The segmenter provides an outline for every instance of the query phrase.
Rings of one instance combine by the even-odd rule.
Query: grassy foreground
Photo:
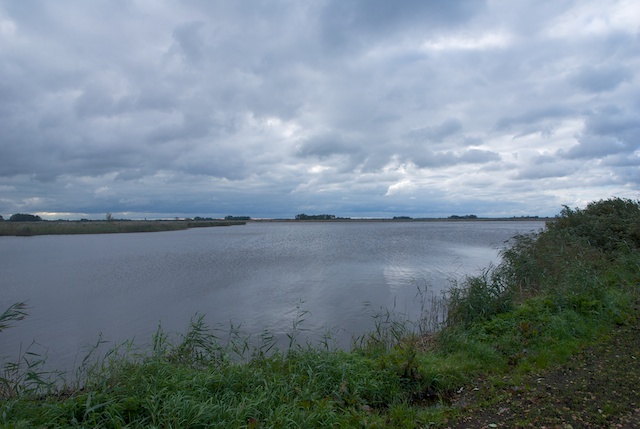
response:
[[[591,203],[585,209],[564,209],[541,233],[516,237],[503,253],[503,263],[457,285],[439,302],[423,293],[425,309],[444,308],[448,316],[439,324],[430,311],[421,320],[409,322],[400,315],[384,312],[376,317],[376,330],[356,340],[351,351],[332,349],[330,340],[316,344],[300,344],[296,341],[304,315],[293,325],[288,348],[277,349],[274,338],[265,332],[258,344],[231,330],[223,340],[197,317],[179,339],[170,341],[166,334],[158,330],[150,350],[137,350],[133,344],[122,344],[98,360],[89,355],[72,376],[42,373],[41,356],[26,354],[20,362],[5,362],[0,384],[0,425],[9,428],[34,427],[299,428],[544,427],[614,427],[634,423],[640,398],[634,380],[640,380],[637,333],[640,272],[640,205],[637,201],[613,199]],[[0,331],[26,315],[24,306],[16,305],[0,316]]]
[[[243,225],[247,222],[239,221],[195,221],[181,220],[159,221],[140,221],[118,220],[108,221],[49,221],[27,222],[12,222],[8,221],[0,222],[0,236],[24,236],[78,234],[98,234],[119,233],[152,232],[183,230],[190,228],[238,225]]]

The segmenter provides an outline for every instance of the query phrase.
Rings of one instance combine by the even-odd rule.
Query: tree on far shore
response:
[[[42,219],[40,216],[36,215],[20,213],[16,213],[18,214],[13,214],[9,219],[9,221],[16,222],[31,222],[42,221]]]

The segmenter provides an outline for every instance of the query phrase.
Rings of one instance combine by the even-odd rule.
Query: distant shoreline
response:
[[[324,223],[358,222],[386,222],[397,223],[420,222],[479,222],[502,221],[514,221],[518,222],[527,221],[540,221],[542,222],[551,221],[555,219],[554,217],[530,217],[516,218],[511,217],[507,218],[477,218],[473,219],[463,218],[420,218],[402,219],[380,218],[347,218],[325,219],[308,219],[303,220],[295,219],[251,219],[250,222],[288,222],[311,223],[317,222]]]
[[[56,235],[101,234],[128,233],[176,231],[200,227],[217,227],[222,226],[245,225],[246,221],[228,221],[224,220],[206,221],[180,220],[115,220],[109,221],[105,220],[91,221],[48,221],[44,220],[33,222],[18,222],[6,221],[0,222],[0,236],[21,236]]]
[[[0,222],[0,236],[26,236],[53,235],[104,234],[177,231],[201,227],[212,227],[242,225],[249,223],[280,223],[284,222],[297,223],[343,223],[347,222],[386,223],[441,222],[479,222],[512,221],[516,222],[531,221],[547,222],[555,218],[525,217],[523,218],[477,218],[473,219],[461,218],[412,218],[392,219],[376,218],[372,219],[346,218],[341,218],[325,220],[315,219],[304,220],[294,219],[252,219],[244,221],[228,220],[113,220],[81,220],[59,220],[53,221],[45,220],[33,222],[22,222],[4,221]]]

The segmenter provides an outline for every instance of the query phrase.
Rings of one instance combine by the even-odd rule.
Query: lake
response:
[[[102,338],[112,344],[132,339],[138,344],[148,343],[160,324],[166,333],[184,332],[194,314],[203,314],[208,325],[228,331],[231,324],[249,334],[257,335],[266,330],[283,339],[291,332],[302,311],[306,313],[301,326],[312,341],[330,329],[339,346],[348,346],[351,338],[373,328],[372,313],[385,307],[414,318],[420,313],[416,298],[418,287],[439,293],[451,286],[450,279],[476,274],[499,259],[499,251],[514,234],[536,231],[544,227],[544,221],[374,222],[251,222],[244,226],[197,228],[184,231],[149,233],[20,237],[0,237],[0,312],[17,301],[28,301],[29,316],[0,334],[0,355],[13,359],[34,340],[48,349],[48,364],[60,370],[71,370],[83,356],[82,349]]]

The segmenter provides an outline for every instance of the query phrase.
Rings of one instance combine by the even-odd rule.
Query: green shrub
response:
[[[549,230],[553,232],[565,230],[572,235],[586,239],[590,245],[609,253],[613,252],[622,247],[626,247],[634,249],[640,249],[640,207],[639,202],[628,199],[613,198],[606,200],[602,200],[588,204],[585,209],[571,209],[565,205],[559,217],[549,225]]]
[[[565,207],[557,218],[547,224],[545,230],[538,233],[516,236],[502,254],[502,262],[498,267],[485,271],[482,275],[466,279],[462,286],[452,289],[448,304],[449,324],[463,323],[468,326],[473,323],[510,310],[514,303],[522,302],[539,294],[550,294],[558,308],[570,308],[582,313],[599,312],[602,304],[604,286],[597,274],[606,271],[613,261],[627,254],[635,254],[640,247],[640,203],[631,200],[614,198],[592,203],[582,210]]]

